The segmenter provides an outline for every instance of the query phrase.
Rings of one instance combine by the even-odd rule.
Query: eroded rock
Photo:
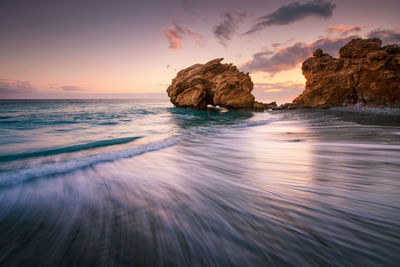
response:
[[[276,103],[276,102],[267,103],[257,102],[259,101],[254,101],[253,106],[253,110],[263,110],[276,109],[278,107]]]
[[[177,76],[172,80],[172,84],[168,87],[167,92],[171,102],[177,107],[181,107],[197,109],[206,109],[207,105],[218,106],[229,109],[263,110],[270,105],[257,102],[251,92],[253,88],[253,83],[249,75],[239,71],[233,64],[222,64],[223,57],[209,61],[207,64],[196,64],[178,72]]]
[[[340,48],[339,52],[340,58],[361,58],[366,57],[369,53],[380,49],[382,44],[381,40],[377,38],[366,39],[362,39],[358,38],[360,39],[354,39],[349,42],[344,46]]]
[[[354,39],[340,49],[340,58],[334,58],[318,49],[313,53],[313,56],[304,61],[302,65],[302,72],[306,79],[306,87],[302,94],[299,96],[290,104],[281,105],[281,108],[326,107],[351,105],[359,103],[370,106],[400,107],[400,47],[397,45],[390,45],[381,47],[381,40],[375,38],[371,39]]]

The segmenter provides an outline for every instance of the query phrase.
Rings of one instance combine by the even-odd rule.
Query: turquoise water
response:
[[[0,100],[0,234],[0,265],[9,266],[31,265],[36,266],[99,266],[163,266],[232,265],[236,266],[259,265],[338,265],[397,266],[400,258],[400,111],[378,112],[374,111],[310,110],[252,112],[231,112],[220,109],[197,111],[175,108],[167,101],[153,100]]]

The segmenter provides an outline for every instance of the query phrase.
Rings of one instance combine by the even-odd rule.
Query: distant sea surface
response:
[[[176,108],[166,101],[148,100],[0,100],[0,266],[264,266],[273,265],[310,266],[400,266],[400,114],[399,110],[367,111],[336,109],[251,112],[232,112],[220,109],[198,111]]]

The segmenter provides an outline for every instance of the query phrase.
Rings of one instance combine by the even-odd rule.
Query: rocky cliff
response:
[[[236,67],[231,64],[221,64],[222,58],[211,60],[205,64],[196,64],[178,72],[177,76],[172,80],[172,84],[168,87],[167,92],[171,102],[176,106],[197,109],[206,109],[208,105],[218,106],[230,109],[237,109],[260,110],[276,107],[274,103],[267,104],[256,102],[254,97],[251,93],[253,87],[253,83],[249,75],[239,71]]]
[[[304,61],[302,65],[302,72],[306,79],[306,87],[302,94],[289,103],[280,106],[280,109],[344,106],[360,103],[367,106],[400,107],[400,45],[388,45],[381,48],[381,40],[374,38],[372,39],[354,39],[339,50],[340,58],[334,58],[320,49],[316,50],[311,57]],[[251,93],[253,86],[250,76],[241,72],[231,64],[222,64],[220,57],[205,64],[196,64],[180,71],[169,86],[167,92],[171,102],[176,106],[197,109],[206,109],[207,105],[218,106],[230,109],[242,109],[253,110],[276,109],[276,103],[265,104],[256,101]]]
[[[303,93],[295,99],[292,103],[280,106],[284,108],[321,107],[342,106],[361,103],[367,106],[385,106],[400,107],[400,47],[397,45],[388,45],[381,48],[381,40],[374,38],[372,39],[354,39],[340,49],[340,58],[334,58],[320,49],[316,50],[311,57],[304,61],[302,65],[302,72],[306,79],[306,87]]]

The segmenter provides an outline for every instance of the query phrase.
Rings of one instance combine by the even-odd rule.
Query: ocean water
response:
[[[400,114],[399,110],[375,111],[335,109],[251,112],[231,112],[220,109],[197,111],[175,108],[166,100],[0,100],[0,266],[283,266],[400,266]]]

